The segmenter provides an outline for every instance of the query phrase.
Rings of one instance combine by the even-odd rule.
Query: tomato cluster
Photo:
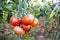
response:
[[[14,28],[13,29],[16,34],[22,34],[26,31],[28,31],[32,28],[30,27],[35,27],[39,25],[39,23],[38,19],[33,16],[32,14],[27,14],[29,15],[25,15],[22,19],[20,17],[12,16],[10,19],[10,24],[14,26]],[[20,23],[22,26],[20,28]]]

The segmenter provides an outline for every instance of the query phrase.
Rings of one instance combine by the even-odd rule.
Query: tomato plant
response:
[[[47,36],[51,36],[52,33],[53,38],[55,36],[55,38],[53,40],[55,40],[57,38],[57,40],[58,40],[59,37],[60,36],[59,31],[60,31],[60,27],[59,26],[60,25],[60,22],[59,22],[60,20],[59,19],[60,17],[58,19],[58,16],[60,16],[60,5],[59,4],[60,4],[60,2],[53,3],[54,2],[53,0],[51,1],[49,0],[45,2],[45,0],[41,0],[42,2],[40,2],[40,0],[33,0],[31,1],[31,0],[19,0],[18,2],[17,0],[0,0],[0,3],[1,5],[0,5],[0,25],[4,23],[4,26],[0,26],[0,27],[2,27],[3,29],[1,30],[1,28],[0,29],[1,31],[2,31],[3,34],[5,32],[5,35],[3,36],[4,37],[6,34],[8,34],[9,38],[6,38],[7,40],[9,40],[10,37],[9,34],[10,35],[10,33],[6,32],[7,30],[4,31],[4,29],[7,29],[12,31],[12,28],[13,28],[13,30],[16,34],[19,34],[19,36],[17,37],[17,40],[21,40],[19,39],[20,37],[19,38],[20,34],[23,34],[24,37],[26,37],[27,36],[26,40],[33,40],[31,39],[33,36],[37,38],[39,38],[39,40],[42,40],[40,39],[41,36],[40,36],[41,34],[45,36],[46,35],[46,39],[45,40],[47,40],[47,38],[51,38]],[[5,25],[6,23],[9,24],[10,26],[9,26],[9,28],[8,28],[8,25]],[[32,33],[31,38],[29,39],[30,36],[29,35]],[[13,25],[13,27],[10,29],[11,25]],[[5,26],[7,26],[7,28],[5,28]],[[55,7],[55,4],[57,7]],[[16,15],[16,16],[13,16],[13,15]],[[8,23],[10,21],[10,24]],[[0,40],[3,40],[3,39],[0,39]],[[13,39],[10,39],[10,40],[13,40]],[[18,16],[17,18],[16,16]],[[34,27],[36,27],[35,29]],[[50,31],[52,32],[50,33]],[[25,38],[23,40],[25,40]],[[39,36],[39,37],[36,36]],[[48,2],[46,3],[46,2]],[[57,9],[55,10],[55,9]],[[38,18],[40,18],[38,19]],[[40,21],[40,20],[42,20]],[[12,24],[10,25],[10,24]],[[51,26],[51,25],[53,25]],[[37,27],[37,26],[39,26]],[[30,29],[32,29],[30,30]],[[26,32],[26,31],[28,31]],[[32,31],[30,32],[30,31]],[[19,2],[19,3],[18,3]],[[39,2],[39,3],[38,2]],[[57,5],[56,4],[57,4]],[[55,7],[55,8],[54,7]],[[58,9],[59,9],[59,10]],[[59,12],[58,11],[59,11]],[[12,17],[11,16],[12,16]],[[36,18],[35,17],[36,17]],[[8,22],[7,21],[8,21]],[[4,27],[4,28],[3,27]],[[9,31],[10,32],[10,31]],[[23,33],[24,33],[24,34]],[[47,34],[47,35],[46,34]],[[57,34],[58,34],[58,35]],[[12,35],[13,36],[13,35]],[[28,36],[29,36],[29,37]],[[58,36],[58,37],[57,36]],[[11,37],[12,38],[12,37]],[[37,39],[38,40],[38,39]],[[51,40],[52,40],[52,39]]]

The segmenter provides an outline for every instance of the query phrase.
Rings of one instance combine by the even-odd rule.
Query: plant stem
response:
[[[59,24],[58,22],[57,27],[54,32],[53,34],[54,36],[53,35],[53,40],[57,40],[58,39],[57,35],[58,37],[58,32]]]
[[[18,11],[18,15],[20,15],[21,17],[22,11],[22,0],[19,0]]]
[[[23,9],[24,13],[25,16],[27,14],[27,10],[25,9],[27,9],[27,5],[26,4],[27,0],[23,0],[24,11]]]
[[[16,40],[20,40],[20,35],[16,35]]]
[[[55,25],[57,25],[55,30],[53,34],[53,39],[51,40],[58,40],[58,35],[59,37],[58,32],[59,34],[58,30],[60,23],[60,21],[59,22],[59,23]],[[60,20],[60,16],[58,16],[59,20]]]

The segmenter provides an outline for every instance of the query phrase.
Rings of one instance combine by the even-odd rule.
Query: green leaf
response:
[[[50,15],[50,18],[56,15],[58,13],[54,10],[53,10]]]
[[[12,7],[14,5],[10,4],[6,4],[5,7],[6,9],[12,11],[13,10]]]
[[[0,32],[2,30],[1,26],[0,28]]]
[[[12,5],[13,10],[16,9],[17,5],[18,4],[14,2],[12,3],[13,7]]]

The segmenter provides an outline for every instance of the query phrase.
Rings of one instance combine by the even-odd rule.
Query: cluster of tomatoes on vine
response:
[[[29,35],[30,34],[29,30],[33,27],[35,27],[39,25],[39,22],[37,18],[36,18],[31,14],[26,14],[28,15],[24,15],[23,18],[18,17],[14,16],[13,15],[10,19],[10,24],[13,25],[13,31],[17,34],[24,34],[27,30]]]

